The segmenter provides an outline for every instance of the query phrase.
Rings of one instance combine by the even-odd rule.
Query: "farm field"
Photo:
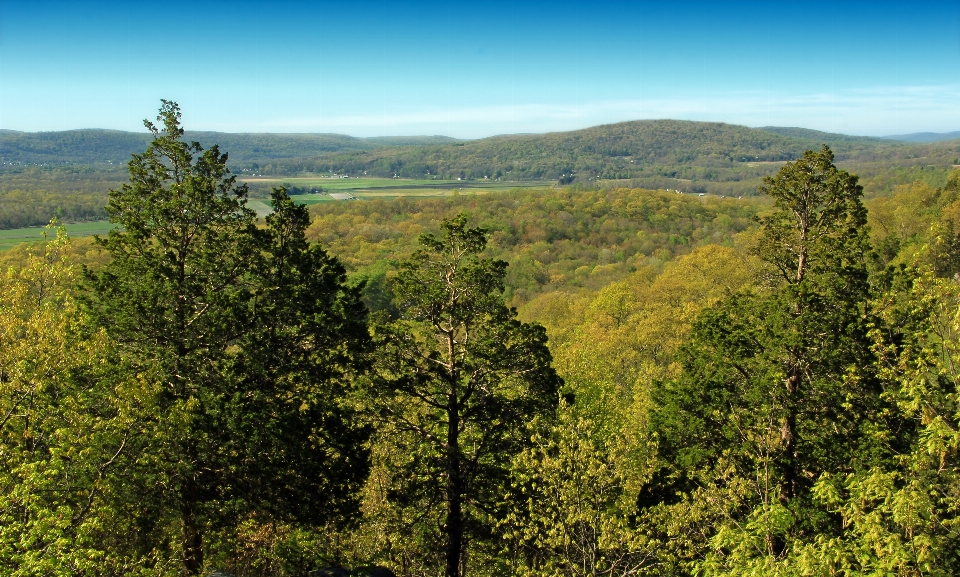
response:
[[[454,192],[488,192],[505,191],[520,188],[541,188],[554,185],[556,181],[548,180],[526,181],[466,181],[431,179],[350,178],[326,178],[310,177],[246,178],[240,180],[256,188],[270,188],[282,185],[305,189],[322,188],[324,193],[316,194],[301,194],[292,196],[295,201],[302,204],[334,201],[325,192],[344,192],[360,198],[427,197],[450,195]]]
[[[299,204],[310,205],[321,203],[340,202],[325,192],[347,193],[359,199],[388,199],[402,197],[442,197],[456,194],[482,194],[519,189],[545,188],[554,185],[553,181],[495,182],[470,182],[372,178],[362,179],[341,179],[306,177],[291,177],[270,179],[262,178],[243,180],[251,184],[265,185],[270,187],[284,185],[301,188],[322,187],[325,193],[293,195],[293,200]],[[24,242],[41,241],[44,226],[33,226],[12,229],[0,230],[0,251],[6,251]],[[65,225],[70,236],[76,238],[108,233],[112,225],[107,220],[89,222],[69,223]],[[250,198],[247,204],[262,218],[272,212],[268,199]]]
[[[14,229],[0,230],[0,251],[5,251],[25,242],[41,241],[46,228],[38,226]],[[94,221],[92,222],[70,223],[64,225],[69,235],[75,238],[97,235],[105,235],[114,226],[107,221]]]
[[[240,178],[240,180],[249,184],[254,184],[272,186],[286,185],[306,188],[311,187],[321,187],[326,190],[349,190],[419,186],[448,186],[459,182],[455,180],[425,179],[362,178],[336,178],[317,176],[299,176],[297,177],[260,177]]]

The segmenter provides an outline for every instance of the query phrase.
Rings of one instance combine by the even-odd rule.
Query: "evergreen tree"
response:
[[[259,513],[274,517],[320,523],[355,509],[351,492],[365,472],[365,455],[359,447],[365,433],[353,424],[350,412],[339,408],[338,400],[366,342],[365,315],[356,290],[346,288],[343,268],[320,248],[306,246],[306,210],[293,205],[283,190],[274,193],[274,213],[265,231],[257,228],[256,213],[246,206],[247,189],[228,173],[226,153],[183,142],[179,107],[164,100],[158,119],[163,128],[144,122],[155,136],[147,151],[129,162],[130,183],[110,193],[108,212],[118,227],[98,243],[113,257],[102,271],[88,274],[86,300],[93,317],[119,345],[133,377],[154,386],[150,398],[131,400],[149,406],[135,450],[140,456],[124,485],[131,512],[141,526],[139,548],[158,559],[181,558],[184,574],[198,574],[206,567],[204,533],[234,524],[243,514]],[[171,544],[170,527],[180,525],[179,544]]]
[[[421,508],[416,514],[426,523],[436,518],[445,576],[458,577],[466,573],[467,555],[476,541],[490,535],[508,483],[510,461],[526,446],[525,425],[539,414],[552,414],[557,404],[560,381],[553,370],[543,327],[517,321],[515,311],[504,306],[502,295],[506,262],[479,257],[486,244],[486,230],[467,227],[465,215],[442,222],[443,236],[424,235],[419,240],[424,247],[402,264],[393,285],[401,318],[375,327],[379,344],[378,369],[382,378],[375,407],[400,446],[397,478],[402,480],[391,494],[395,500]]]
[[[251,275],[254,292],[251,328],[235,342],[240,353],[230,356],[231,389],[224,401],[224,419],[219,451],[230,464],[232,497],[260,511],[270,511],[274,518],[287,519],[310,525],[347,520],[357,511],[356,494],[367,475],[367,451],[362,448],[370,433],[344,401],[350,389],[353,377],[367,366],[371,343],[367,326],[366,310],[360,299],[361,287],[348,287],[344,266],[320,246],[308,244],[303,233],[311,221],[306,206],[295,204],[281,187],[272,193],[273,213],[266,217],[262,255]]]
[[[757,527],[763,552],[773,558],[784,554],[792,538],[811,531],[829,531],[834,518],[812,505],[811,485],[824,472],[863,469],[890,457],[892,439],[881,434],[885,429],[880,385],[873,368],[869,330],[866,217],[856,177],[835,168],[831,151],[825,147],[783,167],[775,177],[767,178],[761,190],[774,199],[774,210],[763,218],[756,253],[767,266],[766,287],[757,292],[736,294],[701,316],[679,357],[684,370],[680,378],[658,387],[652,425],[659,436],[661,457],[673,465],[662,469],[642,498],[647,504],[672,503],[716,485],[731,488],[727,500],[743,500],[717,520],[717,530],[739,515],[743,526]]]

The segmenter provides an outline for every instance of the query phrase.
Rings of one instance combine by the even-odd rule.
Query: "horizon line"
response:
[[[904,137],[923,135],[933,135],[942,136],[960,133],[960,130],[936,132],[930,131],[920,131],[876,136],[831,132],[799,126],[785,126],[775,125],[753,126],[717,120],[690,120],[670,118],[633,119],[614,122],[608,122],[571,129],[536,132],[501,133],[473,138],[463,138],[450,136],[443,134],[416,134],[404,133],[369,136],[355,136],[347,133],[314,131],[308,132],[285,131],[281,132],[230,131],[199,129],[185,129],[185,132],[239,135],[278,135],[282,136],[315,135],[341,136],[362,140],[368,140],[382,138],[446,138],[459,141],[474,141],[501,137],[524,136],[538,136],[581,131],[608,126],[638,122],[652,122],[665,121],[702,124],[718,124],[742,127],[757,130],[763,130],[772,128],[808,130],[825,134],[833,134],[841,136],[864,138],[893,139]],[[149,131],[135,131],[111,128],[91,127],[74,128],[59,130],[40,130],[34,131],[10,129],[0,127],[0,132],[10,132],[22,134],[46,134],[87,131],[121,132],[119,133],[150,135]]]

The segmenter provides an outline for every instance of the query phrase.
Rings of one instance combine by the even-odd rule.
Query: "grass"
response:
[[[451,196],[455,194],[482,194],[507,191],[518,188],[541,188],[554,186],[554,181],[499,182],[495,181],[461,181],[418,179],[348,178],[289,177],[285,178],[260,178],[244,179],[248,182],[276,186],[283,184],[305,188],[322,187],[325,192],[348,192],[361,199],[386,199],[402,197],[432,197]],[[14,229],[0,230],[0,251],[6,251],[24,242],[40,242],[43,238],[44,227],[39,226]],[[97,234],[104,235],[113,227],[107,220],[66,224],[68,234],[72,237],[84,237]],[[309,205],[326,202],[340,202],[323,193],[295,195],[291,198],[299,204]],[[270,213],[269,200],[252,197],[247,203],[261,218]]]
[[[306,188],[311,187],[321,188],[332,191],[348,191],[365,189],[388,188],[395,188],[399,186],[421,186],[425,185],[448,186],[459,181],[420,179],[355,178],[288,177],[280,177],[276,178],[245,178],[240,180],[252,184],[261,184],[271,186],[278,186],[282,184]]]
[[[482,180],[468,181],[429,179],[346,178],[292,177],[285,178],[250,178],[242,180],[252,185],[262,185],[270,187],[285,185],[303,188],[321,188],[326,192],[349,192],[359,197],[441,196],[451,194],[454,189],[460,192],[477,191],[503,191],[519,188],[554,186],[555,181],[530,181],[510,182]],[[325,195],[304,194],[294,196],[295,200],[304,204],[312,204],[331,199]]]
[[[38,226],[15,229],[0,230],[0,251],[5,251],[25,242],[39,242],[43,240],[43,233],[47,228]],[[114,225],[106,221],[96,221],[92,222],[85,222],[65,224],[66,230],[71,237],[84,237],[94,235],[105,235]],[[55,235],[54,231],[47,232],[51,237]]]

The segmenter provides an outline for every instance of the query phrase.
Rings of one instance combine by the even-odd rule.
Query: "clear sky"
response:
[[[632,119],[663,118],[718,121],[755,126],[796,126],[849,134],[876,135],[960,130],[960,2],[846,2],[842,1],[678,2],[359,2],[79,1],[63,2],[0,0],[0,128],[31,131],[94,127],[142,131],[142,118],[155,116],[161,97],[181,103],[187,129],[238,132],[338,132],[357,136],[435,134],[472,138],[507,133],[558,131]]]

